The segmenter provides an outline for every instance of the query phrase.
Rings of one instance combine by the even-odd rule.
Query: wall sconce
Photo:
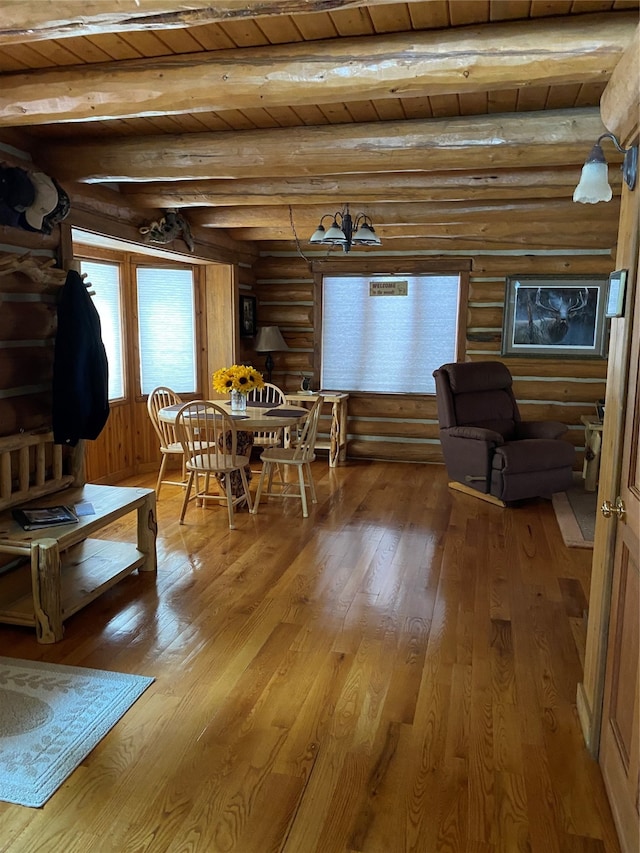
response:
[[[289,349],[277,325],[259,328],[255,346],[256,352],[262,353],[266,353],[265,367],[267,375],[267,380],[270,384],[274,365],[272,355],[272,351],[284,351]]]
[[[626,149],[621,146],[613,133],[605,133],[600,136],[588,155],[582,170],[580,181],[573,194],[573,201],[581,203],[597,203],[601,201],[609,201],[612,197],[612,191],[608,181],[608,167],[600,141],[606,138],[610,138],[618,150],[625,155],[622,168],[623,178],[630,190],[634,189],[637,177],[638,157],[638,145]]]
[[[352,244],[366,246],[381,245],[381,241],[375,233],[371,218],[360,212],[353,220],[349,212],[349,204],[333,215],[327,214],[322,217],[318,227],[309,240],[311,244],[341,245],[345,254],[350,251]],[[329,216],[333,219],[331,226],[327,232],[322,221]]]

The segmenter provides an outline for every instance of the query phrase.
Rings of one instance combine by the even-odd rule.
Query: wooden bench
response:
[[[14,434],[0,439],[0,555],[8,555],[9,562],[0,571],[0,623],[35,627],[38,643],[53,643],[62,639],[64,621],[135,570],[152,572],[156,570],[156,495],[153,489],[81,484],[81,451],[76,451],[68,463],[69,471],[65,472],[63,447],[54,444],[52,432]],[[94,513],[80,516],[79,522],[32,531],[25,531],[13,518],[11,508],[28,503],[28,507],[73,506],[85,502],[91,503]],[[137,544],[89,537],[106,526],[133,511],[137,512]]]

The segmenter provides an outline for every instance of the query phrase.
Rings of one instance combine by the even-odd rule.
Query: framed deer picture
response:
[[[568,358],[602,358],[606,355],[605,313],[608,276],[542,276],[524,275],[507,277],[506,282],[501,354],[507,356],[522,356]]]

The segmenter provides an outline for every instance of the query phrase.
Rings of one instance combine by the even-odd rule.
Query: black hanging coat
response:
[[[80,439],[96,439],[106,423],[109,413],[108,390],[108,366],[106,352],[101,336],[100,317],[79,272],[69,271],[61,291],[58,303],[53,376],[53,400],[52,423],[55,443],[75,446]]]

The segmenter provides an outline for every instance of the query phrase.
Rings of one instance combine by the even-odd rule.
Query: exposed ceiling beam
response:
[[[218,111],[282,107],[451,94],[465,94],[482,91],[607,81],[633,35],[638,16],[630,13],[615,16],[593,15],[460,28],[444,31],[429,31],[270,46],[40,70],[6,75],[0,88],[0,127]]]
[[[456,201],[524,199],[528,198],[571,197],[579,177],[579,169],[573,166],[563,168],[459,171],[446,173],[433,172],[387,173],[368,175],[321,176],[312,178],[264,178],[258,183],[250,179],[170,182],[122,185],[123,193],[130,203],[142,208],[183,208],[209,206],[244,205],[320,204],[337,206],[348,201],[354,203],[401,201]],[[621,180],[619,171],[611,169],[610,182],[615,192],[620,190]]]
[[[521,222],[498,221],[481,226],[461,223],[449,224],[413,224],[376,227],[376,232],[383,242],[383,250],[395,248],[394,241],[419,240],[420,250],[438,250],[449,249],[461,251],[471,251],[475,249],[505,249],[516,248],[547,249],[562,248],[609,249],[615,244],[617,225],[617,220],[613,216],[610,224],[594,222],[587,225],[583,223],[567,223],[566,227],[560,228],[556,224],[532,223],[524,229]],[[236,240],[295,242],[292,228],[266,226],[234,229],[229,232]],[[296,231],[301,247],[315,253],[320,247],[307,243],[311,232],[296,226]],[[334,252],[339,255],[341,251],[336,248]]]
[[[0,27],[0,45],[108,33],[181,28],[237,19],[316,12],[328,12],[341,9],[385,4],[389,0],[219,0],[215,2],[208,0],[56,0],[52,3],[41,0],[3,0]]]
[[[596,205],[576,205],[571,199],[553,199],[534,201],[515,201],[503,203],[459,202],[428,204],[410,202],[370,203],[362,210],[350,204],[350,214],[355,218],[361,211],[370,217],[376,227],[397,225],[432,224],[436,225],[462,223],[474,226],[480,226],[507,219],[513,222],[517,220],[522,225],[535,221],[543,221],[549,226],[554,223],[564,226],[569,218],[575,224],[607,221],[611,216],[617,221],[619,210],[619,200],[613,201],[605,207]],[[336,211],[335,205],[328,209],[323,205],[313,204],[289,208],[265,206],[249,207],[241,206],[192,210],[189,214],[189,221],[200,226],[220,228],[262,227],[266,222],[271,227],[290,227],[290,215],[294,220],[295,224],[311,231],[315,229],[321,217],[333,215]],[[332,221],[328,218],[323,223],[327,229]]]
[[[640,23],[632,40],[614,71],[601,99],[601,114],[607,129],[616,135],[623,147],[637,142],[640,131],[639,87],[638,83],[640,79]]]
[[[293,177],[390,171],[437,171],[497,168],[550,167],[583,162],[594,141],[605,130],[597,108],[577,109],[420,120],[227,132],[123,138],[115,146],[112,141],[58,144],[50,144],[41,154],[57,178],[90,182],[121,181],[160,181],[226,178]]]

